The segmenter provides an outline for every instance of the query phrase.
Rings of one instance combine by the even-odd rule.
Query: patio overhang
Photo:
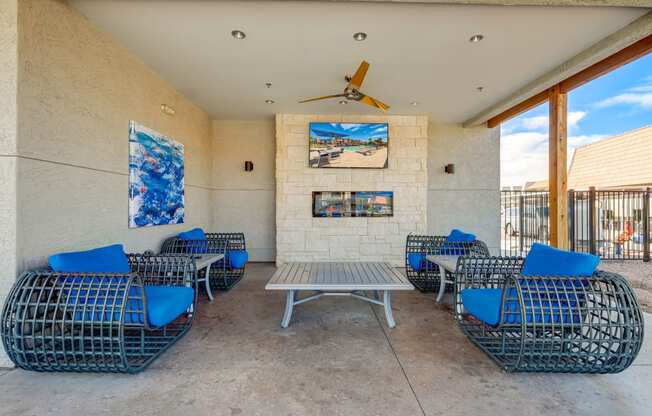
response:
[[[566,92],[638,58],[649,52],[652,44],[652,11],[648,13],[616,32],[610,35],[517,90],[513,93],[467,120],[462,124],[466,127],[473,127],[487,123],[488,127],[493,127],[546,101],[549,95],[548,90],[556,85],[560,84],[562,92]]]
[[[568,232],[567,163],[568,149],[567,136],[568,122],[567,96],[568,92],[643,56],[652,52],[652,11],[609,36],[530,83],[502,101],[465,122],[465,126],[475,126],[485,124],[490,128],[495,128],[502,123],[543,103],[549,102],[549,170],[548,168],[550,243],[554,246],[561,248],[568,248]]]

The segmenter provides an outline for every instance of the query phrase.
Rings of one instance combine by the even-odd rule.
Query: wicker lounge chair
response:
[[[643,317],[634,292],[624,278],[619,275],[595,270],[599,261],[597,257],[585,254],[567,252],[535,244],[525,261],[521,258],[491,257],[460,257],[458,264],[456,282],[456,319],[463,332],[501,367],[507,371],[593,373],[615,373],[625,370],[636,358],[643,340]]]
[[[225,254],[224,259],[214,264],[210,271],[209,282],[212,290],[228,290],[238,283],[244,275],[246,264],[248,260],[248,254],[246,250],[245,238],[243,233],[206,233],[200,228],[196,228],[165,240],[161,249],[161,255],[170,253],[199,255],[206,254]],[[226,251],[222,247],[226,246]]]
[[[440,286],[440,273],[438,267],[426,261],[426,256],[433,254],[468,255],[475,256],[489,256],[489,251],[485,243],[480,240],[476,240],[474,235],[470,241],[451,241],[460,230],[453,230],[450,236],[408,235],[406,240],[405,261],[406,273],[408,278],[415,287],[422,292],[435,292],[439,290]]]
[[[2,311],[1,332],[4,348],[15,365],[26,370],[44,371],[115,372],[135,373],[141,371],[189,330],[193,322],[196,297],[196,274],[193,260],[186,256],[124,255],[121,244],[84,252],[66,254],[50,257],[50,265],[59,271],[48,270],[27,272],[20,277],[10,292]],[[79,266],[87,271],[79,272]]]

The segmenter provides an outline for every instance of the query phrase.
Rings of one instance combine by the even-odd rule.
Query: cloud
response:
[[[387,126],[380,126],[371,131],[370,134],[376,134],[383,133],[387,133]]]
[[[629,93],[625,93],[614,96],[601,101],[596,104],[596,107],[600,108],[604,108],[621,105],[630,105],[643,108],[644,109],[652,108],[652,92],[649,93],[645,92],[639,93],[631,92]]]
[[[548,153],[549,139],[547,133],[537,132],[519,132],[505,135],[501,137],[501,186],[524,186],[527,181],[547,180],[548,172]],[[569,166],[574,152],[577,148],[606,138],[606,135],[577,135],[568,137],[568,156],[567,165]]]
[[[509,121],[503,126],[501,131],[507,134],[519,131],[531,131],[548,130],[549,118],[546,114],[541,116],[537,116],[517,118]],[[575,128],[582,119],[589,113],[585,111],[568,112],[568,119],[567,121],[569,129]]]
[[[501,151],[501,186],[522,186],[528,181],[543,179],[547,178],[548,166],[548,134],[539,132],[517,132],[519,133],[508,134],[501,137],[500,151]]]

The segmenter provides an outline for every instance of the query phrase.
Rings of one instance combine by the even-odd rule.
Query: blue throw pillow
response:
[[[595,271],[600,261],[599,257],[591,254],[566,251],[562,250],[538,243],[534,243],[524,262],[522,274],[526,276],[591,276]]]
[[[195,228],[188,231],[184,232],[178,234],[178,238],[182,240],[206,240],[206,237],[204,232],[203,229],[199,228]]]
[[[446,242],[456,243],[471,242],[476,241],[476,236],[470,233],[466,233],[458,229],[453,229],[446,239]]]
[[[425,255],[422,253],[415,252],[417,253],[409,253],[408,256],[408,263],[409,265],[414,271],[419,272],[423,269],[425,260]]]
[[[248,260],[248,252],[244,250],[232,250],[227,253],[227,258],[228,264],[227,262],[228,267],[232,268],[239,269],[244,267]]]
[[[130,273],[131,271],[127,257],[124,252],[123,245],[119,244],[108,246],[85,251],[61,253],[50,256],[48,259],[49,266],[56,272],[67,273]]]

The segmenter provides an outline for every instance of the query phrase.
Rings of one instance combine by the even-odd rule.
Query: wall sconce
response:
[[[450,174],[454,174],[455,172],[455,165],[453,164],[447,164],[444,168],[445,173]]]
[[[176,114],[176,110],[173,108],[166,104],[161,104],[161,111],[165,114],[170,116],[174,116]]]
[[[245,161],[244,167],[247,172],[253,171],[254,166],[252,161]]]

